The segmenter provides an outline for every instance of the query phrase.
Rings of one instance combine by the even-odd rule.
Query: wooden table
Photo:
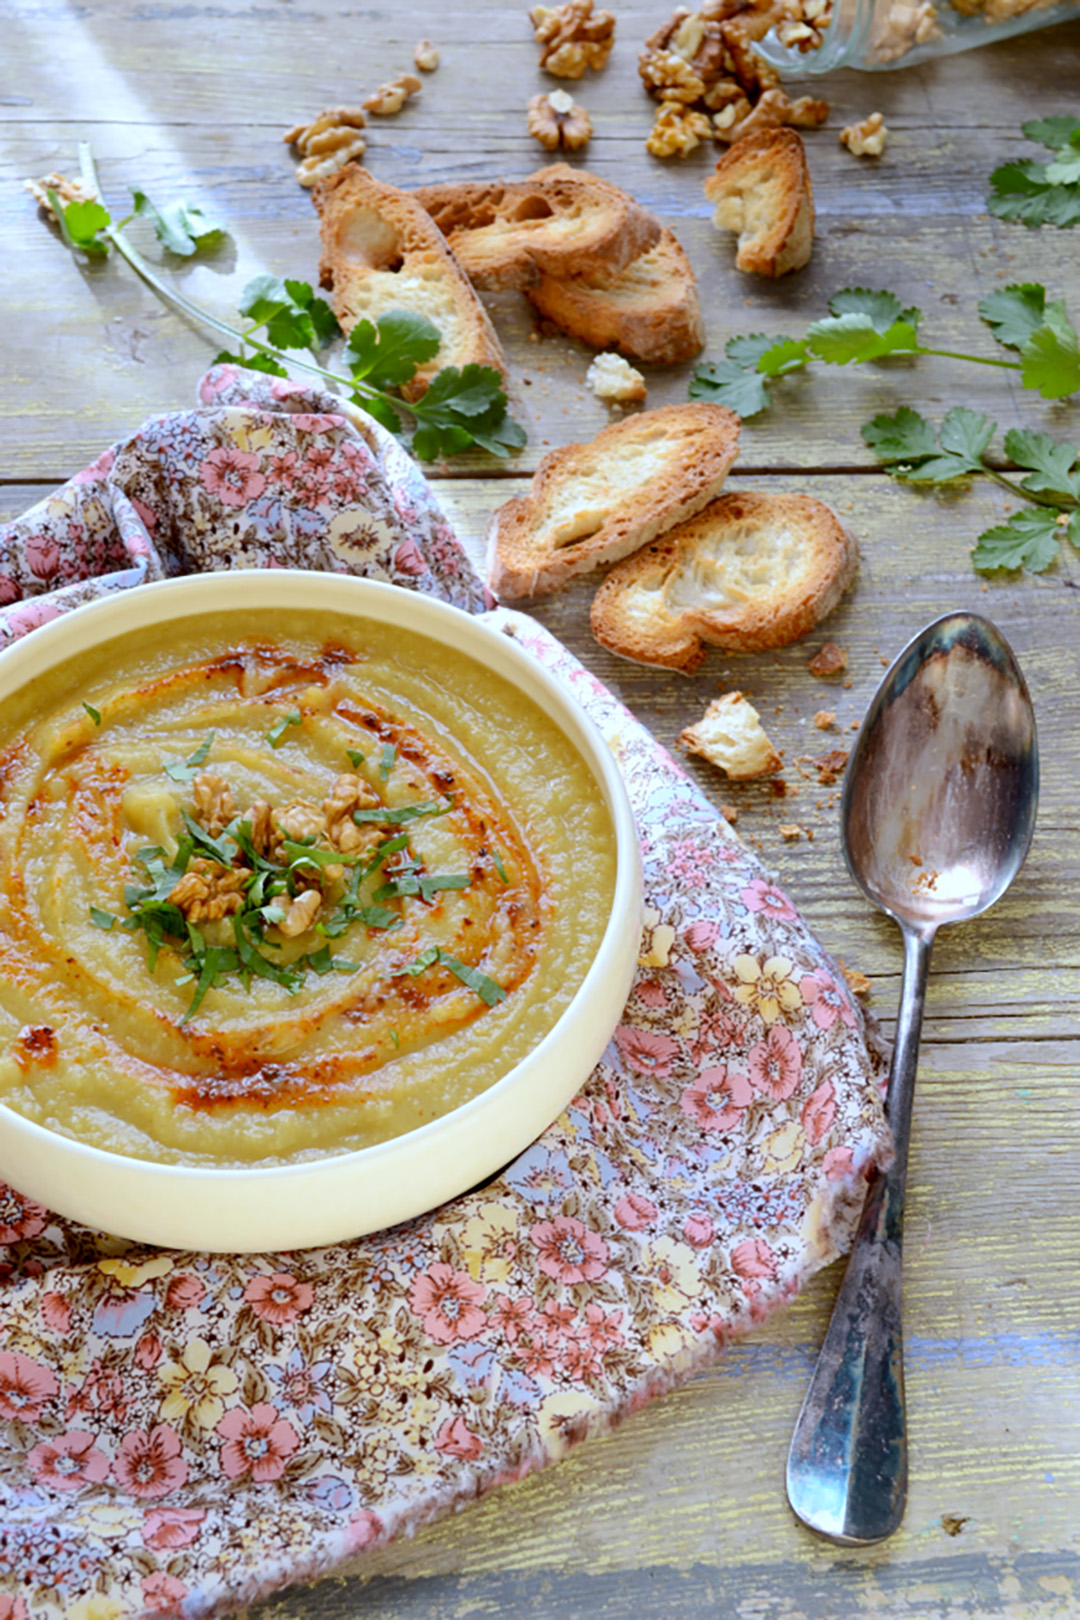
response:
[[[731,487],[805,490],[834,503],[861,540],[859,584],[827,628],[849,655],[850,686],[814,681],[805,665],[823,637],[767,657],[712,656],[690,681],[618,662],[589,638],[587,582],[541,603],[536,612],[669,743],[721,687],[748,692],[789,761],[786,798],[758,784],[734,789],[703,764],[691,766],[715,801],[737,804],[739,829],[773,866],[828,948],[871,977],[870,1004],[889,1033],[898,990],[899,936],[856,892],[841,867],[833,791],[803,779],[793,761],[843,738],[814,731],[814,712],[833,707],[840,734],[856,726],[888,661],[922,624],[951,606],[977,609],[997,620],[1019,655],[1034,695],[1042,740],[1043,784],[1037,837],[1023,875],[990,915],[939,938],[930,988],[910,1179],[906,1292],[912,1483],[903,1530],[875,1551],[843,1551],[815,1539],[793,1520],[782,1489],[785,1449],[841,1271],[831,1267],[800,1300],[702,1375],[542,1477],[499,1491],[467,1514],[366,1559],[345,1575],[265,1604],[264,1615],[627,1617],[730,1616],[793,1620],[857,1616],[1077,1616],[1080,1612],[1080,1135],[1077,1131],[1080,945],[1073,894],[1078,862],[1077,555],[1068,549],[1045,576],[978,577],[968,547],[1006,505],[991,484],[922,495],[884,478],[860,441],[860,423],[905,401],[938,418],[951,403],[1076,440],[1078,404],[1047,405],[1004,374],[936,359],[790,379],[769,414],[746,425]],[[130,185],[163,200],[199,198],[228,224],[234,245],[207,263],[169,271],[189,295],[228,315],[240,286],[260,269],[315,280],[317,232],[281,131],[324,106],[349,102],[408,65],[420,35],[440,44],[443,65],[400,117],[375,122],[367,157],[374,174],[395,184],[530,171],[544,156],[524,131],[525,100],[544,87],[523,5],[351,5],[342,0],[263,0],[258,7],[11,2],[5,22],[0,104],[3,276],[0,518],[12,517],[150,414],[188,404],[213,342],[160,304],[121,263],[87,269],[60,247],[18,182],[74,163],[76,141],[92,139],[107,195],[123,213]],[[635,76],[637,50],[666,7],[620,4],[616,47],[607,69],[576,88],[596,122],[587,165],[630,191],[676,229],[700,276],[713,357],[737,331],[799,331],[846,285],[887,286],[924,310],[927,342],[998,353],[974,311],[977,299],[1009,281],[1040,281],[1080,319],[1080,232],[1005,226],[985,213],[988,174],[1002,159],[1032,152],[1019,133],[1024,118],[1078,110],[1080,23],[891,74],[838,73],[808,86],[833,104],[828,127],[807,137],[818,213],[812,265],[774,285],[735,272],[731,240],[714,229],[701,188],[716,153],[660,163],[643,150],[652,110]],[[589,354],[570,340],[536,333],[528,304],[515,293],[492,301],[529,447],[511,464],[468,459],[435,471],[439,496],[477,557],[488,511],[522,486],[546,447],[593,435],[609,414],[581,385]],[[856,160],[838,146],[836,130],[879,108],[890,142],[880,162]],[[688,367],[650,375],[650,404],[685,398]],[[795,821],[808,836],[788,844],[778,827]]]

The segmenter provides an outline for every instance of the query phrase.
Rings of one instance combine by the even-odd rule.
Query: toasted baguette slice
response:
[[[346,332],[363,319],[374,321],[392,309],[412,310],[429,318],[440,331],[442,341],[437,353],[401,391],[406,398],[419,399],[438,370],[449,365],[463,367],[471,363],[495,367],[505,379],[508,375],[505,357],[485,309],[429,215],[405,192],[375,180],[366,170],[352,163],[316,186],[311,194],[320,218],[322,253],[320,272],[322,286],[330,289],[333,309]]]
[[[600,349],[615,348],[635,359],[658,365],[681,363],[699,353],[706,342],[694,271],[675,235],[665,227],[657,243],[635,259],[619,274],[602,273],[564,278],[545,273],[526,292],[537,309],[563,331],[585,343]]]
[[[782,769],[783,761],[761,724],[758,712],[737,690],[712,701],[701,720],[681,733],[678,740],[690,751],[698,754],[725,771],[731,779],[742,780],[775,774]]]
[[[674,528],[612,570],[595,597],[591,613],[592,632],[604,647],[638,661],[691,672],[702,662],[707,642],[732,651],[761,651],[786,645],[809,632],[834,608],[854,578],[858,556],[856,542],[829,507],[807,495],[733,492],[718,497],[696,516]]]
[[[624,557],[708,503],[718,492],[737,453],[739,417],[722,406],[692,402],[649,410],[606,427],[588,444],[572,444],[547,454],[539,464],[528,495],[507,501],[493,513],[488,532],[488,572],[491,589],[499,596],[524,597],[548,593],[572,577]]]
[[[556,162],[533,173],[521,182],[474,182],[419,187],[410,194],[429,212],[474,284],[484,289],[525,288],[543,273],[566,277],[593,273],[616,274],[660,239],[660,221],[617,187],[593,175]]]
[[[715,172],[705,183],[706,197],[715,204],[714,224],[738,233],[737,268],[774,278],[805,265],[811,257],[814,227],[814,210],[812,188],[802,138],[788,126],[761,130],[736,142],[717,164]]]

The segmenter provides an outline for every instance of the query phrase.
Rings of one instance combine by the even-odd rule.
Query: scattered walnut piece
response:
[[[38,179],[26,178],[23,183],[52,221],[57,222],[56,214],[49,200],[48,193],[52,189],[63,208],[74,202],[96,201],[94,194],[81,179],[69,179],[58,173],[52,172]]]
[[[440,53],[436,46],[427,38],[422,38],[415,45],[413,54],[414,64],[417,69],[425,73],[433,73],[438,68],[440,61]]]
[[[725,803],[720,805],[720,813],[724,820],[730,824],[735,824],[738,819],[738,808],[734,805]]]
[[[282,140],[295,146],[302,160],[297,169],[297,178],[301,185],[309,187],[363,156],[366,146],[366,137],[360,132],[367,122],[361,109],[338,107],[324,110],[308,124],[297,124],[285,132]]]
[[[589,366],[585,380],[586,385],[598,399],[610,403],[626,403],[643,401],[647,394],[647,387],[644,377],[621,355],[612,352],[598,354]]]
[[[874,112],[861,122],[844,127],[839,134],[840,143],[856,156],[877,157],[881,156],[884,150],[888,134],[881,112]]]
[[[782,836],[787,841],[794,841],[807,836],[805,831],[799,824],[784,824],[782,823],[778,825],[778,830]]]
[[[229,784],[214,772],[198,772],[193,783],[193,794],[195,817],[212,837],[217,837],[236,815],[236,808]]]
[[[827,730],[835,726],[836,716],[835,711],[822,710],[815,712],[814,719],[814,724],[818,729]]]
[[[244,887],[252,875],[247,868],[231,868],[213,860],[197,857],[191,861],[186,871],[167,896],[168,901],[177,907],[190,922],[215,921],[242,910],[244,902]]]
[[[883,62],[897,60],[920,45],[929,43],[941,37],[937,10],[933,0],[894,0],[893,4],[881,14],[875,11],[869,54],[871,60]]]
[[[328,840],[334,848],[345,854],[352,854],[368,841],[369,837],[352,819],[353,810],[373,807],[379,802],[377,796],[364,779],[356,775],[346,773],[335,779],[330,798],[323,801],[322,807]]]
[[[592,133],[592,124],[588,112],[561,89],[545,94],[537,94],[528,101],[527,122],[528,131],[546,150],[553,151],[560,148],[571,150],[579,149],[588,143]]]
[[[407,100],[421,89],[421,81],[415,74],[406,72],[382,85],[362,102],[363,108],[374,115],[382,117],[395,115],[400,112]]]
[[[781,86],[778,72],[754,47],[775,26],[789,44],[804,52],[819,45],[832,13],[832,0],[705,0],[697,13],[680,6],[663,26],[648,38],[639,57],[639,74],[649,93],[664,103],[679,102],[696,114],[713,113],[713,137],[730,142],[756,130],[783,123],[808,127],[825,121],[828,103],[805,95],[792,101]],[[656,128],[646,146],[657,155],[672,155],[678,148]],[[676,123],[672,114],[665,115],[664,127]]]
[[[845,980],[854,995],[865,996],[871,991],[872,985],[870,979],[858,969],[847,967],[841,959],[838,964]]]
[[[287,937],[296,937],[311,927],[320,909],[322,901],[321,891],[315,887],[306,890],[291,901],[284,918],[277,926],[280,932]]]
[[[651,51],[642,54],[639,60],[639,74],[648,91],[666,102],[678,102],[690,105],[702,99],[706,88],[705,82],[682,56],[675,52]]]
[[[836,644],[830,641],[825,643],[814,657],[808,663],[809,672],[817,678],[824,678],[839,675],[847,668],[847,658],[845,652]]]
[[[541,47],[540,66],[554,76],[573,80],[580,79],[588,68],[598,72],[605,66],[614,43],[615,15],[607,10],[593,11],[593,0],[568,0],[568,3],[551,8],[539,4],[529,12],[536,41]]]
[[[660,106],[651,132],[645,143],[647,150],[655,157],[685,156],[713,134],[712,122],[707,115],[693,110],[681,102],[665,101]]]

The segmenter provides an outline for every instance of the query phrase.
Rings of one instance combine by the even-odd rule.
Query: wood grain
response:
[[[816,637],[770,656],[711,655],[690,680],[629,664],[595,645],[588,630],[591,578],[530,607],[676,753],[678,734],[721,688],[747,692],[786,758],[784,797],[765,784],[730,784],[700,760],[679,756],[715,803],[735,806],[738,830],[777,872],[828,950],[870,976],[869,1008],[889,1033],[899,988],[899,934],[853,888],[840,859],[835,788],[820,785],[808,760],[851,739],[886,665],[925,622],[955,606],[989,614],[1015,648],[1035,698],[1043,760],[1039,822],[1029,861],[1008,895],[982,919],[943,932],[935,947],[916,1105],[904,1276],[913,1479],[906,1523],[893,1541],[865,1553],[828,1547],[794,1523],[781,1488],[785,1450],[840,1273],[831,1267],[790,1307],[703,1374],[559,1465],[329,1579],[261,1605],[262,1620],[530,1616],[546,1620],[852,1619],[1023,1620],[1080,1615],[1080,1110],[1080,928],[1074,899],[1080,874],[1080,738],[1076,646],[1080,560],[1068,546],[1047,575],[979,578],[969,564],[974,537],[1005,514],[1009,497],[982,480],[965,489],[923,494],[885,478],[862,442],[860,424],[905,402],[937,417],[955,403],[1076,441],[1077,404],[1042,402],[1006,372],[928,358],[878,367],[822,369],[778,384],[770,413],[745,424],[730,487],[804,490],[833,504],[860,539],[857,586]],[[183,407],[216,348],[117,263],[87,268],[64,251],[19,183],[24,176],[73,167],[76,142],[92,139],[109,201],[121,213],[132,184],[161,199],[199,199],[228,225],[231,244],[206,265],[163,263],[178,287],[225,317],[256,272],[315,277],[316,222],[280,133],[298,117],[357,97],[406,65],[421,34],[440,44],[443,64],[400,118],[372,122],[369,167],[393,184],[530,172],[543,156],[523,130],[526,99],[551,83],[538,70],[524,5],[351,4],[349,0],[266,0],[250,5],[15,0],[6,21],[0,107],[0,225],[9,248],[0,329],[7,385],[0,396],[0,520],[24,509],[153,412]],[[643,151],[652,109],[636,78],[636,52],[666,8],[622,4],[610,67],[576,87],[597,128],[583,163],[628,189],[676,229],[700,278],[712,357],[738,331],[800,332],[844,285],[887,286],[922,309],[925,342],[1000,357],[974,306],[1008,282],[1038,280],[1080,317],[1080,233],[1006,226],[985,213],[988,174],[1001,161],[1037,153],[1019,132],[1024,118],[1072,110],[1080,74],[1080,22],[891,74],[836,73],[799,86],[832,102],[830,125],[807,137],[818,219],[812,265],[773,286],[740,276],[701,190],[717,153],[661,164]],[[513,370],[513,411],[529,430],[528,448],[511,464],[466,458],[432,470],[446,511],[478,564],[490,511],[524,485],[546,447],[591,437],[610,417],[582,387],[588,351],[540,329],[516,293],[490,301]],[[880,163],[858,162],[838,146],[836,129],[877,108],[892,132]],[[806,662],[827,635],[848,652],[847,682],[814,681]],[[649,373],[650,404],[684,398],[690,367]],[[835,730],[813,724],[823,709],[835,711]]]

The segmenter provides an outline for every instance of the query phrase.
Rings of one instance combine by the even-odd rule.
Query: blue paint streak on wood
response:
[[[829,1563],[694,1565],[687,1569],[653,1566],[595,1574],[547,1569],[512,1570],[477,1576],[448,1575],[410,1580],[399,1576],[330,1580],[298,1595],[302,1610],[285,1595],[250,1612],[261,1620],[290,1620],[300,1612],[308,1620],[356,1620],[364,1615],[392,1620],[547,1620],[724,1620],[752,1610],[756,1620],[789,1620],[794,1613],[806,1620],[867,1620],[868,1614],[905,1614],[916,1620],[915,1612],[899,1603],[914,1589],[935,1596],[920,1603],[917,1620],[940,1620],[959,1613],[985,1620],[1024,1613],[1028,1620],[1062,1620],[1062,1577],[1080,1598],[1080,1554],[1073,1552],[1019,1554],[1013,1560],[963,1552],[894,1565],[870,1565],[839,1549]]]
[[[1080,1366],[1080,1328],[1059,1334],[1047,1332],[1035,1334],[1005,1333],[978,1338],[938,1339],[923,1335],[905,1338],[905,1363],[912,1369],[938,1369],[949,1366],[986,1367],[1009,1365],[1019,1367],[1048,1366]],[[818,1345],[790,1347],[762,1344],[731,1346],[706,1376],[748,1377],[777,1376],[785,1378],[809,1377],[818,1353]]]

